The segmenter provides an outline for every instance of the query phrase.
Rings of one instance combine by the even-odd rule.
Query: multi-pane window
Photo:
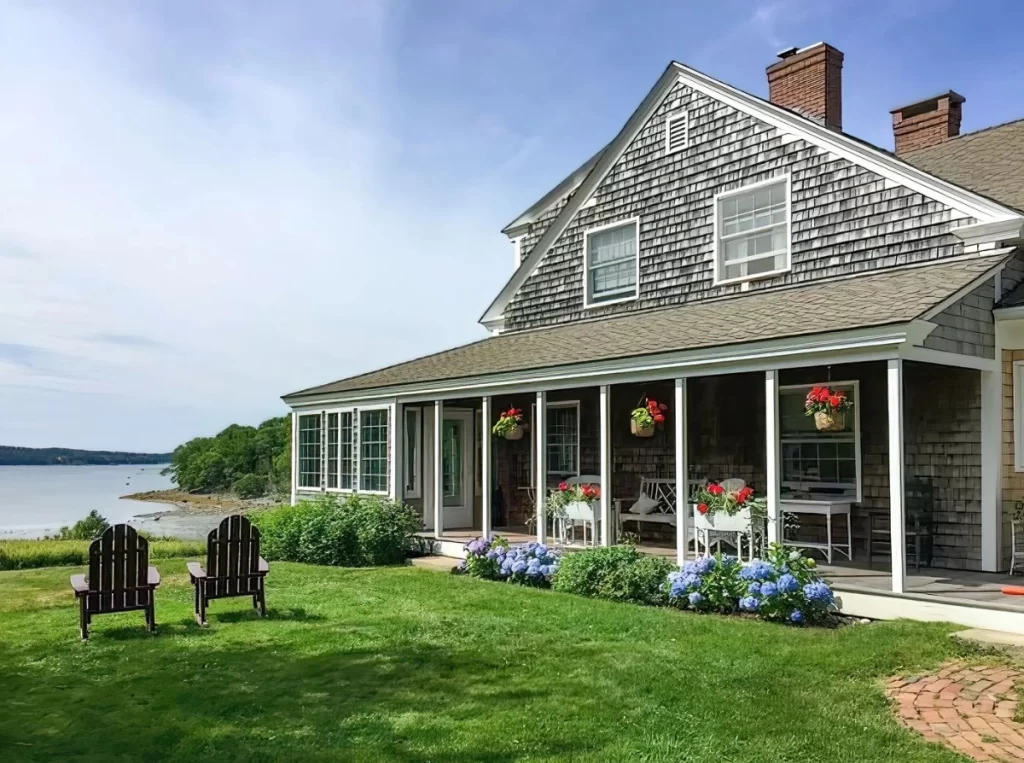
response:
[[[404,493],[406,497],[419,497],[421,492],[420,478],[420,450],[422,411],[418,408],[408,407],[404,409],[405,422],[403,433],[404,450],[403,454],[404,482]]]
[[[299,416],[298,471],[298,486],[305,488],[321,488],[321,414],[304,414]]]
[[[846,414],[846,428],[839,432],[821,432],[816,429],[813,418],[805,414],[804,403],[807,392],[815,385],[783,388],[779,394],[781,463],[781,486],[784,496],[838,495],[859,500],[859,445],[858,418],[855,413],[857,404],[857,384],[831,384],[834,389],[842,389],[855,407]]]
[[[339,444],[338,442],[339,430],[338,422],[339,418],[339,413],[329,413],[327,417],[327,488],[333,489],[338,487],[338,454]]]
[[[585,236],[586,270],[586,301],[587,305],[634,298],[637,296],[638,247],[638,220],[631,221],[587,232]]]
[[[545,427],[546,431],[547,469],[548,475],[554,477],[575,476],[579,474],[579,403],[575,401],[550,403],[546,406]],[[535,438],[531,438],[531,484],[534,478],[534,465],[536,461]],[[532,406],[533,418],[536,419],[536,406]]]
[[[342,490],[350,490],[354,488],[355,465],[353,414],[349,412],[341,412],[340,417],[340,478],[339,485]]]
[[[360,436],[359,490],[384,492],[389,489],[388,478],[388,463],[389,459],[388,446],[388,409],[360,411]]]
[[[788,182],[784,180],[718,196],[717,263],[719,281],[742,280],[789,269],[790,259],[788,205]]]

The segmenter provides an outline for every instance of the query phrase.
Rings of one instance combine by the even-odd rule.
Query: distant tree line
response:
[[[167,471],[180,488],[192,492],[203,493],[232,492],[244,498],[287,493],[290,486],[290,455],[291,429],[289,417],[283,416],[265,421],[257,427],[232,424],[213,437],[201,437],[193,439],[175,449],[171,457],[171,464]]]
[[[163,464],[171,462],[171,453],[158,454],[109,451],[95,451],[61,448],[33,448],[9,446],[0,446],[0,465],[107,465],[130,464]]]

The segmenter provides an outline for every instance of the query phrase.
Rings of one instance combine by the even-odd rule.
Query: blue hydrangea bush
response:
[[[675,606],[696,611],[725,613],[742,612],[767,620],[797,624],[820,623],[837,610],[832,589],[820,576],[814,560],[773,543],[764,559],[742,564],[735,557],[718,555],[687,562],[681,571],[670,573],[667,584],[670,600]]]
[[[466,546],[466,557],[459,567],[460,571],[475,577],[537,587],[549,587],[559,567],[560,553],[543,544],[534,542],[512,547],[506,539],[497,537],[490,541],[482,537],[471,540]]]

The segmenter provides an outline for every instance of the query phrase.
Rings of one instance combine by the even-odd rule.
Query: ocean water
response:
[[[173,487],[170,478],[160,474],[165,465],[77,466],[0,466],[0,538],[30,538],[55,534],[61,526],[72,524],[96,509],[111,523],[125,522],[140,514],[148,514],[173,508],[161,504],[120,499],[121,495]]]

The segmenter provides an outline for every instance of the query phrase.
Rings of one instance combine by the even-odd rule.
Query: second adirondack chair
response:
[[[251,596],[253,605],[262,616],[266,616],[265,577],[269,570],[269,565],[260,555],[260,532],[244,516],[234,515],[224,519],[217,528],[209,533],[205,570],[199,562],[189,562],[187,566],[195,589],[195,618],[202,627],[207,625],[206,613],[210,601],[220,598]]]
[[[118,524],[108,528],[99,539],[92,542],[89,552],[89,570],[87,574],[71,576],[71,585],[80,604],[80,622],[81,638],[88,641],[93,615],[140,610],[144,610],[147,628],[151,632],[156,632],[155,611],[155,589],[160,583],[160,576],[157,570],[149,565],[148,541],[127,524]]]

